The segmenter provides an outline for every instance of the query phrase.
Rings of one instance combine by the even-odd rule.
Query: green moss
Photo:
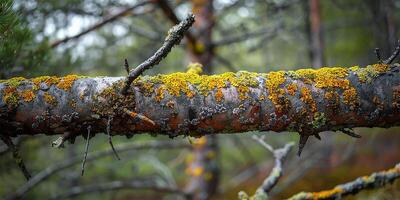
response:
[[[314,112],[313,122],[312,120],[312,125],[314,129],[318,129],[322,127],[326,124],[326,118],[324,113],[316,112],[315,114]]]

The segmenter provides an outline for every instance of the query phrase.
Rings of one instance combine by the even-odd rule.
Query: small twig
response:
[[[283,163],[292,147],[295,144],[292,142],[287,144],[286,143],[284,147],[278,149],[274,149],[268,144],[264,141],[264,137],[263,136],[259,137],[255,135],[252,137],[257,141],[269,151],[272,152],[275,159],[275,164],[272,170],[269,175],[265,179],[262,184],[257,190],[256,192],[251,199],[267,199],[269,193],[277,183],[282,175],[283,167],[282,168]],[[239,194],[239,198],[244,200],[245,199],[249,199],[246,193],[244,192],[240,192]]]
[[[81,172],[81,176],[85,175],[84,174],[85,165],[88,152],[89,147],[90,135],[91,130],[91,126],[90,125],[87,127],[87,131],[86,144],[85,149],[84,158],[82,162]]]
[[[56,173],[82,162],[82,158],[80,155],[68,159],[64,159],[51,165],[47,167],[43,170],[38,173],[27,182],[5,198],[5,200],[9,200],[22,199],[24,195],[30,191],[36,186],[44,181]],[[116,146],[116,150],[118,153],[132,151],[136,152],[142,150],[152,149],[156,149],[160,150],[182,148],[191,148],[192,146],[183,141],[156,141],[146,141],[142,142],[128,143]],[[115,153],[110,149],[93,152],[87,156],[87,162],[93,161],[111,155]]]
[[[400,52],[400,40],[397,41],[397,47],[396,45],[395,49],[390,57],[383,62],[385,64],[391,64],[399,54]]]
[[[125,96],[132,82],[140,75],[146,70],[158,64],[162,59],[166,57],[171,50],[175,45],[179,44],[185,32],[191,27],[194,22],[195,18],[193,14],[189,14],[185,20],[180,23],[169,30],[168,35],[165,40],[162,46],[149,58],[134,69],[130,71],[130,72],[126,80],[121,92]]]
[[[381,64],[383,63],[382,58],[380,53],[380,49],[379,48],[375,48],[375,50],[374,51],[378,60],[378,63]]]
[[[70,138],[71,134],[71,132],[63,132],[65,133],[54,141],[52,142],[51,146],[57,148],[63,148],[64,146],[64,142],[68,139]]]
[[[124,67],[128,75],[129,75],[130,69],[128,62],[128,61],[126,58],[124,61]]]
[[[354,130],[352,129],[341,129],[340,131],[347,135],[351,137],[357,138],[361,138],[361,135],[356,134]]]
[[[112,140],[112,138],[110,133],[111,125],[112,118],[110,115],[108,119],[106,131],[108,135],[108,140],[111,147],[114,153],[115,157],[119,160],[120,160],[120,158],[117,152],[114,147]]]
[[[0,135],[1,140],[5,143],[12,152],[13,153],[13,157],[16,163],[20,169],[27,180],[30,181],[28,180],[32,177],[31,176],[24,163],[19,153],[19,150],[17,146],[15,145],[14,144],[9,136],[5,135]]]
[[[124,108],[123,111],[128,115],[134,119],[136,119],[147,123],[153,125],[151,126],[155,126],[156,125],[154,121],[147,117],[139,113],[134,112],[129,110],[126,108]]]
[[[306,135],[305,133],[299,133],[300,137],[299,142],[298,154],[297,152],[298,156],[301,156],[302,151],[304,148],[307,142],[310,135]]]
[[[353,181],[344,184],[338,185],[332,189],[319,192],[302,192],[295,195],[288,199],[292,200],[306,200],[329,199],[340,199],[344,197],[349,195],[353,195],[359,192],[364,190],[369,189],[379,188],[400,178],[400,162],[394,168],[387,170],[374,173],[369,176],[360,177]]]

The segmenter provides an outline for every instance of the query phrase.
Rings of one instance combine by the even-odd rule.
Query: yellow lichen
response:
[[[203,70],[202,69],[203,66],[199,63],[191,63],[186,67],[188,68],[187,73],[198,74],[198,75],[202,74]]]
[[[61,79],[57,85],[58,88],[68,91],[72,86],[75,80],[79,78],[79,76],[75,75],[68,75],[66,76],[61,78]]]
[[[348,76],[348,69],[339,67],[335,67],[333,68],[310,69],[301,69],[291,73],[292,74],[294,74],[294,78],[299,78],[303,79],[304,82],[309,84],[314,83],[315,83],[315,87],[320,88],[339,88],[346,89],[348,88],[350,84],[349,80],[345,79],[344,78]]]
[[[33,92],[32,90],[24,90],[26,91],[22,91],[21,94],[22,99],[26,102],[31,102],[36,96]]]
[[[27,80],[23,77],[15,77],[8,79],[4,80],[0,80],[0,83],[2,83],[8,86],[13,87],[17,87],[21,85],[22,83],[22,81]]]
[[[282,112],[284,107],[284,106],[281,104],[285,102],[280,102],[279,98],[283,96],[285,92],[283,88],[279,88],[285,81],[286,80],[284,75],[285,75],[283,71],[280,71],[276,72],[272,72],[268,73],[266,77],[267,79],[265,85],[266,83],[266,88],[268,89],[269,95],[268,97],[272,102],[275,106],[275,108],[278,112]]]
[[[14,106],[18,105],[19,97],[17,90],[15,87],[5,87],[3,90],[3,98],[2,98],[5,103],[10,106]]]
[[[37,90],[39,87],[41,83],[43,83],[47,85],[49,88],[52,85],[57,84],[60,80],[60,78],[59,77],[51,76],[39,76],[41,77],[32,78],[31,81],[32,81],[34,85],[34,89]]]

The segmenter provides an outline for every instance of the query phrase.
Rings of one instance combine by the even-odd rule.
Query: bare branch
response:
[[[77,39],[97,29],[102,27],[107,24],[116,20],[122,17],[127,15],[134,10],[145,5],[150,3],[150,1],[144,1],[137,4],[127,8],[121,11],[114,15],[107,17],[99,22],[81,32],[75,35],[66,37],[66,38],[56,41],[51,44],[51,48],[54,48],[58,46],[71,40]]]
[[[78,186],[70,188],[68,192],[57,195],[48,200],[56,200],[70,198],[85,194],[102,192],[109,191],[124,189],[142,189],[151,190],[164,193],[174,193],[184,195],[184,192],[175,187],[158,184],[156,180],[143,179],[145,180],[116,181],[105,183],[95,184],[83,186]]]
[[[113,150],[114,154],[119,161],[120,159],[120,157],[119,157],[117,152],[114,147],[112,140],[111,133],[110,135],[111,124],[112,118],[113,117],[109,116],[107,123],[106,131],[108,136],[108,140],[112,150]]]
[[[400,53],[400,40],[396,43],[398,43],[393,53],[392,54],[387,60],[383,61],[384,64],[391,64]]]
[[[20,155],[18,147],[14,144],[10,137],[6,135],[1,135],[0,133],[0,138],[7,146],[12,152],[13,153],[13,157],[16,163],[20,169],[27,180],[30,181],[28,180],[32,177],[31,176],[26,167]]]
[[[65,159],[61,161],[59,161],[43,170],[34,176],[14,193],[7,196],[7,200],[15,199],[19,199],[21,198],[34,187],[54,174],[58,172],[81,162],[83,158],[80,156],[76,156],[69,159]],[[145,142],[141,142],[129,143],[116,146],[115,150],[119,153],[129,151],[134,151],[153,148],[161,150],[162,149],[185,148],[190,148],[191,146],[185,142],[181,141],[178,142],[174,141],[149,141]],[[109,149],[93,152],[89,155],[87,157],[86,161],[88,162],[114,154],[113,150]]]
[[[166,16],[173,24],[177,24],[180,23],[181,19],[180,21],[179,19],[175,13],[173,9],[166,0],[157,0],[157,3],[163,12]],[[196,43],[196,39],[190,31],[186,31],[185,35],[187,38],[189,42],[193,47]]]
[[[252,137],[257,141],[269,151],[272,152],[275,159],[275,164],[273,168],[268,177],[264,180],[262,184],[257,190],[255,194],[250,199],[267,199],[268,195],[268,194],[277,183],[280,178],[282,175],[282,171],[283,171],[282,167],[283,163],[292,147],[295,146],[293,142],[287,144],[283,147],[279,149],[274,149],[268,144],[264,141],[264,136],[258,137],[256,134]],[[249,198],[247,194],[245,192],[241,191],[239,194],[239,199],[245,200],[249,199]]]
[[[335,199],[342,198],[349,195],[355,194],[363,190],[379,188],[400,178],[400,163],[395,166],[395,167],[388,170],[383,171],[371,174],[370,176],[366,176],[358,178],[351,182],[339,185],[330,190],[328,190],[317,192],[302,192],[295,195],[290,198],[290,200],[308,200],[331,199]]]
[[[85,175],[84,174],[85,165],[88,153],[89,145],[90,137],[91,127],[90,124],[87,128],[87,132],[86,143],[84,157],[82,163],[81,172],[81,176]]]
[[[230,36],[225,37],[219,41],[215,41],[212,45],[212,47],[217,47],[221,46],[230,45],[234,43],[237,43],[257,37],[267,34],[271,35],[275,35],[280,26],[273,28],[268,27],[259,29],[259,30],[252,32],[245,32],[245,33],[241,35],[234,36],[228,37]]]
[[[154,55],[153,55],[130,72],[129,76],[127,78],[124,86],[121,92],[126,95],[131,83],[146,70],[158,64],[162,59],[166,57],[171,50],[173,46],[179,44],[182,38],[184,33],[191,27],[195,19],[193,14],[189,14],[185,20],[180,23],[169,30],[168,35],[165,40],[163,45],[156,51]]]

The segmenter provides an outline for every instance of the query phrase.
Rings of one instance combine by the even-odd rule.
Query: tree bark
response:
[[[124,78],[120,77],[81,77],[74,75],[59,78],[55,77],[40,77],[32,79],[15,78],[1,81],[0,86],[0,124],[3,136],[7,135],[11,136],[45,134],[49,135],[70,133],[70,138],[86,133],[89,125],[93,134],[106,131],[108,118],[112,116],[111,127],[112,134],[127,135],[146,133],[168,135],[172,137],[181,135],[202,136],[207,134],[244,132],[253,130],[266,131],[296,131],[303,135],[312,135],[324,131],[358,127],[389,127],[398,125],[400,120],[399,110],[400,106],[400,68],[398,64],[390,65],[376,64],[362,68],[339,68],[306,69],[297,71],[261,73],[242,72],[234,73],[230,72],[218,75],[199,75],[193,72],[141,77],[133,83],[127,96],[119,94]]]

